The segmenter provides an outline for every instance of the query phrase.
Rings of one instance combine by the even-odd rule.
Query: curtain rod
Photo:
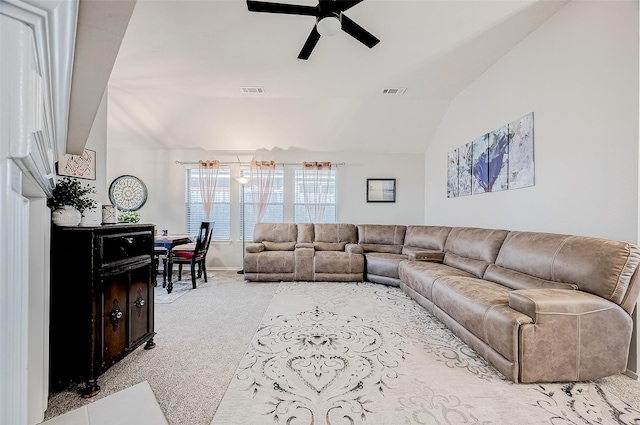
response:
[[[227,161],[228,162],[220,161],[219,163],[222,165],[236,165],[247,166],[251,164],[251,162],[241,162],[237,161],[233,162]],[[198,162],[194,162],[182,161],[176,160],[175,163],[179,165],[198,165]],[[300,162],[296,163],[275,163],[275,165],[283,165],[281,166],[290,165],[300,165],[303,163]],[[347,163],[342,162],[340,163],[331,163],[331,166],[343,166]]]

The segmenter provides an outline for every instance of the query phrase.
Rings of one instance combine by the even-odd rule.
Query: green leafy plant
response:
[[[62,207],[66,205],[72,206],[80,212],[84,217],[84,211],[95,209],[97,205],[96,201],[87,195],[96,193],[96,189],[88,184],[84,186],[77,180],[67,177],[63,177],[53,190],[53,196],[47,200],[47,206],[54,210]]]
[[[136,223],[140,221],[141,217],[139,212],[134,211],[130,211],[128,212],[120,212],[118,215],[118,222]]]

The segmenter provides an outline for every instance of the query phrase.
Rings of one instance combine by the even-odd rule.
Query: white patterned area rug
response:
[[[241,362],[213,419],[212,425],[368,425],[441,424],[563,424],[640,424],[640,410],[605,392],[596,382],[553,384],[514,384],[504,378],[425,310],[403,294],[400,289],[368,283],[333,283],[282,282],[261,324]]]

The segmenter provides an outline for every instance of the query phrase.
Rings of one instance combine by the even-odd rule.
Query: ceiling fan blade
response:
[[[315,16],[317,15],[317,8],[313,6],[297,5],[277,3],[257,1],[253,0],[247,0],[248,10],[254,12],[280,13],[287,14],[291,14]]]
[[[350,35],[370,48],[373,47],[381,41],[342,13],[342,30]]]
[[[345,11],[363,1],[364,0],[336,0],[335,2],[337,7],[335,8],[340,11]]]
[[[321,36],[318,32],[315,26],[314,26],[301,51],[297,59],[307,60],[317,43]]]

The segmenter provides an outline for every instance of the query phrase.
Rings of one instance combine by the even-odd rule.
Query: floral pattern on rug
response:
[[[258,330],[245,354],[211,425],[387,425],[454,424],[498,425],[640,424],[640,412],[592,382],[564,384],[515,384],[505,378],[457,337],[441,322],[397,288],[368,283],[310,282],[282,282]]]
[[[459,339],[441,322],[426,310],[408,298],[399,288],[391,287],[375,288],[375,293],[380,301],[390,303],[398,308],[387,314],[408,325],[402,328],[405,336],[410,339],[419,341],[427,352],[432,353],[437,361],[442,362],[450,368],[462,368],[479,378],[489,381],[496,380],[505,380],[505,378],[500,374],[471,348]]]
[[[250,349],[243,359],[237,374],[237,379],[248,382],[245,391],[250,391],[253,397],[263,402],[265,406],[264,414],[271,417],[274,423],[288,423],[315,424],[317,418],[325,418],[326,423],[363,423],[374,409],[376,397],[383,397],[386,390],[398,376],[398,367],[403,363],[406,353],[404,349],[405,341],[399,334],[387,332],[376,323],[356,316],[343,317],[318,307],[293,316],[276,316],[260,327]]]
[[[635,425],[640,424],[640,411],[619,400],[609,398],[600,386],[586,382],[560,384],[536,385],[532,389],[540,394],[540,398],[536,401],[536,406],[546,411],[551,415],[549,424],[557,425],[580,424],[616,424]]]

